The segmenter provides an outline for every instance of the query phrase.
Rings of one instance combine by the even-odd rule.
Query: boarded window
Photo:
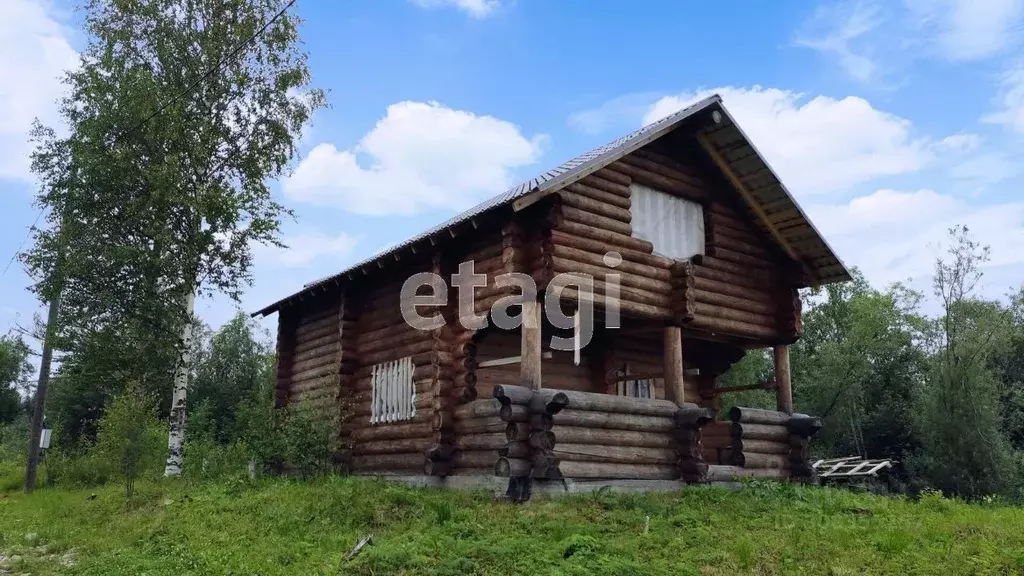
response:
[[[617,382],[617,394],[620,396],[649,399],[654,397],[655,382],[654,379],[646,378],[628,379],[630,375],[630,370],[628,364],[624,370],[617,370],[614,372]]]
[[[411,356],[400,359],[375,365],[372,370],[372,404],[371,423],[391,422],[412,419],[415,415],[415,387],[413,381],[413,365]]]
[[[652,242],[656,254],[679,260],[686,260],[695,255],[704,253],[705,239],[703,209],[700,204],[648,187],[634,183],[630,185],[631,195],[631,208],[633,236]]]

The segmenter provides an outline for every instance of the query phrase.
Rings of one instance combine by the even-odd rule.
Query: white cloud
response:
[[[729,111],[794,194],[805,196],[841,191],[876,178],[916,172],[931,162],[941,147],[925,139],[913,137],[910,122],[897,116],[880,111],[865,100],[855,97],[837,99],[821,96],[808,99],[799,93],[756,86],[750,89],[729,87],[661,98],[644,117],[644,123],[652,122],[713,93],[719,93]]]
[[[410,0],[417,5],[426,8],[432,8],[446,6],[450,6],[464,11],[476,18],[483,18],[488,16],[494,12],[502,3],[498,0]]]
[[[870,45],[864,44],[861,40],[879,27],[882,21],[881,13],[877,6],[863,1],[852,2],[819,7],[809,21],[804,26],[805,30],[795,40],[796,45],[835,55],[838,59],[840,65],[848,75],[859,81],[871,81],[879,75],[879,67],[874,59]]]
[[[543,152],[546,136],[524,137],[515,125],[496,118],[448,108],[437,103],[401,102],[388,107],[385,117],[351,149],[339,150],[332,144],[320,143],[301,161],[293,175],[283,182],[283,190],[288,197],[297,201],[341,207],[352,212],[377,215],[414,213],[431,208],[462,210],[515,184],[512,170],[534,163]]]
[[[1024,0],[906,0],[905,5],[920,26],[920,30],[928,37],[934,39],[942,56],[952,61],[970,61],[984,59],[1000,53],[1017,43],[1021,22],[1024,18]]]
[[[55,18],[47,2],[40,0],[4,0],[4,17],[0,19],[0,178],[23,180],[31,180],[29,154],[32,148],[28,141],[28,135],[33,119],[38,118],[47,125],[57,123],[56,102],[63,90],[60,78],[64,70],[77,66],[79,56],[70,44],[68,32]]]
[[[346,261],[362,238],[358,236],[351,236],[343,232],[333,235],[315,231],[310,231],[283,237],[282,242],[287,246],[283,248],[272,246],[260,245],[255,248],[256,255],[261,260],[288,267],[303,267],[318,259],[328,257],[335,260]]]
[[[616,97],[603,103],[596,107],[575,112],[569,116],[567,123],[573,130],[588,134],[600,134],[615,128],[624,123],[629,127],[624,130],[632,130],[634,127],[632,123],[633,119],[643,116],[654,102],[658,100],[661,95],[656,93],[631,93]]]
[[[808,212],[811,219],[847,264],[860,267],[871,282],[880,285],[913,277],[922,278],[932,275],[935,258],[946,241],[949,228],[958,224],[966,225],[975,241],[992,247],[990,267],[1024,265],[1024,202],[982,206],[973,206],[952,196],[925,189],[911,192],[882,189],[868,195],[855,198],[846,204],[809,206]]]
[[[984,121],[1003,125],[1024,135],[1024,65],[1021,65],[1006,72],[1001,81],[1000,93],[997,99],[1000,110],[984,117]]]

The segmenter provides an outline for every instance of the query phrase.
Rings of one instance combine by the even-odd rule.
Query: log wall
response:
[[[560,273],[585,273],[595,279],[595,303],[601,307],[610,291],[618,291],[621,313],[626,316],[683,324],[690,333],[718,338],[725,337],[766,344],[795,341],[800,331],[800,305],[795,289],[790,288],[801,276],[801,271],[749,217],[732,189],[711,184],[695,161],[657,149],[657,143],[639,150],[560,190],[549,208],[548,228],[530,247],[530,272],[542,287]],[[700,203],[704,208],[706,252],[685,265],[654,253],[653,243],[633,236],[630,185],[635,182]],[[621,255],[621,263],[606,261],[604,255],[612,249]],[[563,299],[576,299],[578,292],[571,288],[563,292]]]

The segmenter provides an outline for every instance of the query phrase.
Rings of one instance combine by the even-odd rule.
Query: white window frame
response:
[[[371,387],[372,393],[370,422],[374,424],[409,420],[416,416],[416,392],[413,380],[413,372],[414,368],[411,355],[397,360],[381,363],[373,366],[371,374]]]

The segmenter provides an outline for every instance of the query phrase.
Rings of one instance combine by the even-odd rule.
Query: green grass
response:
[[[975,505],[929,496],[919,502],[786,484],[754,483],[737,492],[711,487],[687,487],[675,493],[648,495],[598,493],[553,499],[536,497],[524,506],[498,502],[486,494],[409,488],[368,479],[331,477],[307,482],[286,479],[238,480],[196,485],[185,483],[141,484],[133,502],[126,506],[119,486],[87,491],[44,489],[29,497],[15,491],[0,498],[0,553],[23,557],[11,573],[112,575],[257,574],[674,574],[717,575],[752,574],[1024,574],[1024,510],[1010,507]],[[369,533],[374,539],[353,561],[343,561],[355,543]]]

